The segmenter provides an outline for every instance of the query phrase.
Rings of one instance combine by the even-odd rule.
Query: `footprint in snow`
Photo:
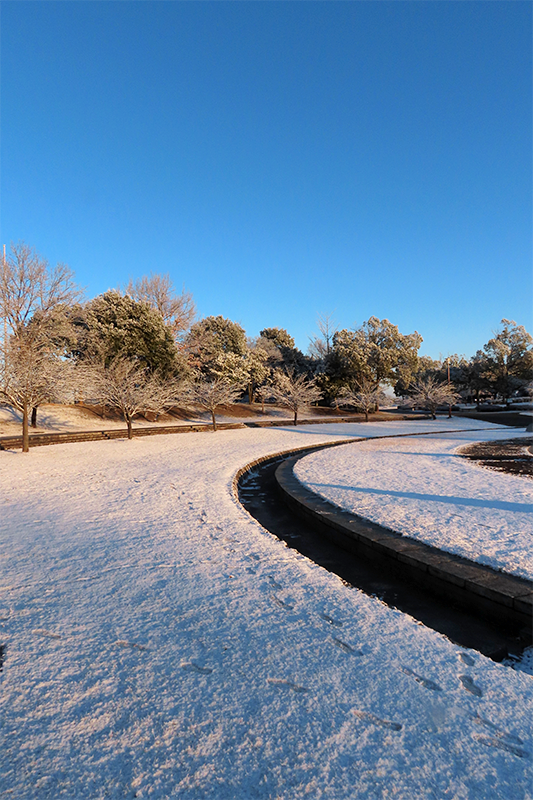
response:
[[[519,745],[523,745],[524,743],[520,737],[514,734],[508,732],[501,728],[497,725],[481,717],[477,714],[468,714],[469,718],[476,724],[487,728],[499,739],[507,740],[508,743]]]
[[[466,675],[460,675],[459,678],[465,690],[475,696],[479,697],[483,697],[483,692],[481,688],[476,684],[470,676]]]
[[[387,728],[391,730],[399,731],[403,728],[402,724],[380,718],[369,712],[361,711],[356,709],[352,709],[352,713],[359,719],[363,720],[365,722]]]
[[[62,639],[61,635],[52,632],[45,629],[36,629],[32,631],[33,634],[48,638],[55,639]]]
[[[437,684],[431,680],[419,675],[410,669],[406,667],[399,667],[403,673],[412,677],[425,688],[435,691],[442,691],[441,687]]]
[[[487,746],[505,751],[522,758],[528,758],[531,754],[522,748],[498,738],[481,736],[474,736],[475,740]]]
[[[277,596],[273,594],[271,596],[274,602],[279,606],[283,608],[285,608],[289,610],[293,610],[295,606],[291,604],[285,601],[284,601]]]
[[[142,651],[147,650],[147,647],[141,644],[130,642],[126,640],[117,640],[114,645],[124,648],[136,649]]]
[[[304,693],[309,692],[307,688],[300,686],[290,681],[282,679],[278,679],[268,678],[266,683],[283,688],[291,689],[291,690],[297,693]]]
[[[188,672],[193,672],[201,674],[211,674],[213,671],[213,669],[208,667],[202,667],[192,662],[187,662],[180,665],[182,669]]]
[[[362,656],[364,655],[361,650],[357,650],[347,643],[333,636],[333,641],[336,646],[344,652],[354,655],[358,656]]]
[[[338,627],[342,627],[343,623],[340,621],[336,620],[327,614],[323,613],[318,614],[320,615],[318,616],[329,624]]]
[[[461,652],[460,651],[459,656],[462,661],[469,666],[474,666],[475,662],[475,659],[467,653],[465,652]]]
[[[282,588],[282,585],[275,580],[272,576],[268,576],[269,581],[272,587],[273,587],[279,590],[280,589]]]

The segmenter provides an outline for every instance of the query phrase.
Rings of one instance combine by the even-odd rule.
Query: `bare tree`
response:
[[[188,386],[186,397],[187,401],[192,405],[200,408],[211,413],[213,430],[217,431],[216,418],[216,411],[218,407],[235,402],[242,390],[241,386],[231,383],[224,379],[219,378],[210,381],[206,380],[198,381]]]
[[[333,337],[338,330],[331,314],[323,314],[319,314],[317,320],[317,326],[320,332],[321,336],[310,337],[310,344],[308,350],[310,356],[322,361],[329,355],[332,347]]]
[[[151,373],[133,360],[119,357],[106,367],[102,364],[83,365],[80,369],[86,388],[100,403],[105,404],[121,413],[127,426],[129,440],[133,438],[132,421],[136,414],[149,412],[160,414],[177,404],[183,392],[183,385],[175,379],[163,379],[156,373]]]
[[[196,309],[193,301],[192,294],[183,290],[180,296],[176,294],[171,277],[167,274],[157,274],[151,273],[134,282],[130,281],[125,291],[132,299],[147,303],[158,310],[166,324],[170,326],[175,338],[178,339],[185,331],[189,329],[196,315]]]
[[[293,424],[297,426],[298,414],[299,410],[322,398],[323,394],[316,384],[315,380],[307,378],[305,375],[296,375],[293,371],[289,370],[285,372],[278,372],[275,376],[275,383],[271,388],[269,393],[279,404],[289,408],[293,411],[294,415]]]
[[[3,320],[3,333],[1,351],[2,395],[17,408],[22,411],[23,437],[23,452],[28,452],[28,412],[33,409],[32,421],[36,425],[36,411],[39,404],[57,394],[52,385],[55,381],[59,390],[61,382],[58,377],[67,373],[59,357],[62,350],[61,340],[65,333],[64,327],[59,337],[53,337],[61,328],[60,319],[66,324],[66,309],[80,297],[80,290],[74,285],[72,271],[65,264],[59,264],[53,269],[35,250],[24,243],[12,244],[9,256],[2,259],[0,271],[0,315]]]
[[[35,250],[24,243],[12,244],[10,255],[2,261],[0,276],[0,314],[6,321],[11,334],[16,335],[38,313],[43,321],[56,307],[71,305],[79,299],[81,292],[74,284],[72,271],[65,264],[58,264],[53,269]]]
[[[0,395],[12,406],[22,412],[23,452],[29,452],[29,411],[36,408],[42,403],[48,401],[60,401],[65,399],[69,391],[71,366],[52,352],[42,343],[39,344],[23,330],[16,336],[11,336],[5,349],[0,371],[2,380],[0,390]]]
[[[434,376],[430,376],[424,379],[421,379],[412,384],[410,388],[410,399],[414,406],[421,408],[428,409],[433,419],[436,419],[436,411],[439,406],[444,405],[450,406],[458,400],[460,396],[456,391],[453,384],[439,381]]]
[[[361,410],[365,413],[365,422],[369,420],[369,412],[376,410],[385,400],[385,395],[379,386],[377,387],[368,380],[364,379],[357,384],[355,390],[344,388],[334,402],[334,406],[352,406]]]

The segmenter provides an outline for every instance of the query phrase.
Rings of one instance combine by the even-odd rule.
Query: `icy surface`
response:
[[[311,455],[297,462],[295,473],[299,480],[315,492],[341,507],[393,530],[431,545],[513,574],[533,579],[533,531],[532,480],[526,476],[498,473],[459,456],[461,447],[474,441],[493,441],[529,435],[517,428],[492,431],[442,434],[409,438],[381,439],[357,443]]]
[[[452,428],[444,421],[223,431],[37,448],[28,454],[0,451],[1,519],[0,643],[4,645],[0,766],[2,796],[24,799],[166,798],[223,800],[380,799],[526,800],[531,797],[533,678],[457,646],[422,625],[349,587],[272,537],[232,498],[231,481],[238,468],[259,456],[288,448],[347,437]],[[461,420],[459,427],[480,428],[479,423]]]

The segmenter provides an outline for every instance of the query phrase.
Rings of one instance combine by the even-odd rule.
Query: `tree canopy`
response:
[[[137,301],[116,291],[108,291],[89,302],[83,309],[79,309],[76,319],[79,335],[76,355],[81,359],[102,360],[107,366],[118,357],[136,361],[139,365],[166,377],[181,370],[171,328],[166,325],[160,313],[148,303]]]

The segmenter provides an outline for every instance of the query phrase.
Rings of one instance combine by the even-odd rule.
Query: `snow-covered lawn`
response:
[[[421,540],[436,547],[523,577],[533,579],[533,531],[532,480],[526,476],[496,473],[460,456],[461,447],[475,441],[493,441],[529,435],[522,431],[507,428],[484,432],[447,433],[437,436],[373,440],[313,454],[297,462],[295,474],[306,486],[339,506],[407,536]]]
[[[522,800],[531,798],[533,678],[452,644],[442,636],[355,590],[276,540],[243,510],[230,493],[233,474],[244,464],[269,452],[342,438],[439,429],[485,427],[469,419],[432,422],[310,426],[229,431],[36,448],[28,454],[0,452],[1,641],[6,647],[2,683],[1,792],[12,798],[178,798],[184,800],[351,798]]]

